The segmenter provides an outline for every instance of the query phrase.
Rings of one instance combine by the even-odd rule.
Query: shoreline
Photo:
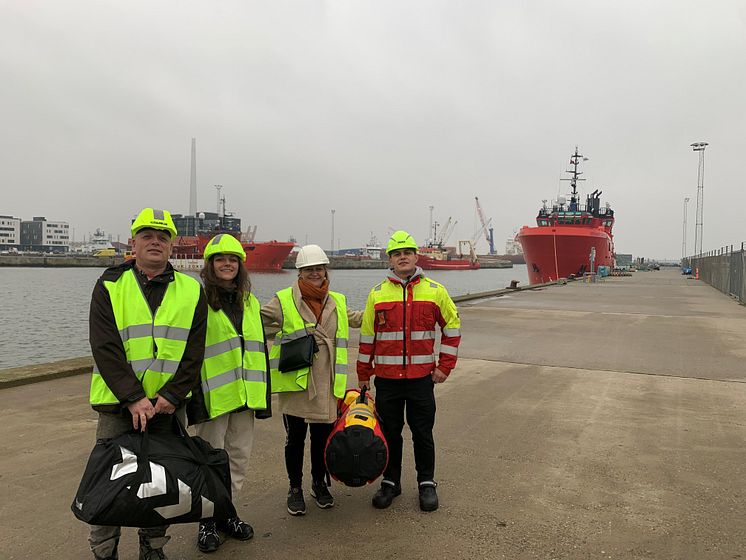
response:
[[[92,356],[80,356],[82,357],[71,358],[38,364],[24,365],[0,370],[0,390],[38,382],[89,373],[93,365]],[[513,288],[505,288],[483,292],[469,293],[452,297],[453,301],[457,304],[482,299],[498,297],[511,293],[535,290],[557,285],[563,285],[568,282],[563,279],[554,282]]]

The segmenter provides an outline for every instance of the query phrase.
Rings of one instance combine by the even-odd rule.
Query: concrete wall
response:
[[[123,262],[123,257],[104,257],[82,256],[74,256],[69,255],[0,255],[0,267],[109,267]]]

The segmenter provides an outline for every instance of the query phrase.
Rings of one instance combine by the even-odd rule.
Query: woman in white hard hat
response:
[[[204,359],[201,371],[201,383],[193,392],[193,398],[188,408],[190,421],[196,424],[196,433],[216,448],[222,448],[229,452],[232,496],[235,501],[244,481],[253,441],[255,411],[264,418],[269,410],[268,363],[266,344],[258,300],[250,291],[251,287],[247,271],[243,264],[246,258],[245,252],[240,242],[230,234],[220,234],[211,239],[204,251],[205,262],[201,275],[209,307]],[[198,546],[202,552],[215,552],[221,543],[218,530],[238,540],[247,540],[253,537],[253,528],[238,517],[221,521],[204,519],[199,523]]]
[[[307,512],[302,488],[304,449],[307,430],[310,431],[311,463],[311,494],[319,508],[325,509],[334,506],[334,499],[328,489],[329,479],[324,460],[324,447],[337,416],[337,400],[345,394],[347,378],[347,344],[349,327],[360,328],[363,312],[352,312],[347,309],[345,296],[329,290],[328,257],[318,245],[306,245],[300,249],[296,261],[298,279],[293,285],[276,293],[274,298],[260,310],[266,327],[279,326],[280,330],[276,335],[269,355],[272,391],[278,393],[278,401],[286,431],[285,460],[290,486],[287,499],[287,510],[292,515],[303,515]],[[307,337],[310,333],[318,348],[311,365],[291,371],[279,371],[283,344]]]

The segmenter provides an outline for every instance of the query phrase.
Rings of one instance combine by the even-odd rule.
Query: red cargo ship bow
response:
[[[282,270],[283,263],[294,247],[296,243],[278,241],[256,242],[248,242],[242,241],[240,232],[224,230],[214,230],[207,232],[201,232],[196,236],[178,236],[174,241],[172,256],[178,258],[192,258],[197,259],[202,258],[205,247],[212,237],[220,233],[225,233],[233,236],[241,242],[246,254],[245,266],[249,271],[266,272],[277,272]]]
[[[575,152],[569,159],[573,169],[567,171],[570,175],[571,189],[569,202],[560,196],[550,209],[544,204],[537,217],[537,226],[523,226],[515,238],[522,246],[528,271],[529,283],[535,284],[597,272],[598,266],[614,267],[614,250],[612,230],[614,223],[614,212],[607,203],[603,208],[600,201],[601,191],[596,190],[586,196],[586,204],[582,206],[577,190],[577,182],[582,180],[578,168],[579,163],[585,160],[576,147]]]

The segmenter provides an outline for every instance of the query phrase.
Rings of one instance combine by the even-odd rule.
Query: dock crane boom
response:
[[[486,221],[480,204],[478,199],[479,198],[475,196],[476,209],[482,226],[479,233],[484,232],[485,238],[489,246],[489,255],[495,255],[493,228],[489,226],[492,220]]]

